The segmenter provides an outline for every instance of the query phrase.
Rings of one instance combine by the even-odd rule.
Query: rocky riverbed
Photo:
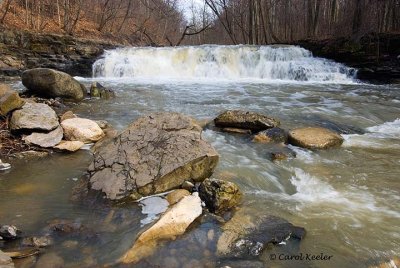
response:
[[[4,129],[20,150],[49,153],[47,157],[30,160],[22,154],[20,160],[2,156],[3,162],[11,164],[8,170],[0,174],[3,198],[0,207],[3,235],[1,259],[8,266],[12,256],[15,266],[42,267],[47,265],[89,267],[106,265],[147,267],[155,265],[170,267],[263,267],[270,264],[283,264],[268,256],[296,256],[301,253],[315,254],[315,247],[322,248],[332,262],[323,262],[319,259],[308,262],[285,262],[282,266],[327,264],[331,267],[337,266],[350,267],[356,263],[368,266],[388,261],[383,257],[390,247],[396,252],[396,238],[385,237],[390,245],[362,243],[363,238],[357,232],[371,228],[380,236],[386,236],[375,224],[368,225],[372,205],[381,210],[373,216],[376,221],[386,220],[385,229],[396,229],[396,204],[385,202],[393,196],[369,193],[363,186],[344,181],[366,169],[372,174],[380,173],[380,167],[368,167],[357,161],[362,154],[369,164],[380,154],[392,155],[391,161],[398,161],[397,152],[384,148],[389,140],[394,148],[398,142],[397,132],[389,126],[366,128],[370,119],[362,116],[362,108],[351,101],[366,94],[356,85],[301,85],[302,93],[298,92],[298,85],[234,84],[160,84],[98,80],[104,87],[89,80],[79,80],[51,70],[37,69],[35,75],[27,75],[29,82],[21,80],[31,92],[21,93],[21,84],[3,87],[2,96]],[[385,118],[389,120],[398,112],[396,91],[375,92],[373,86],[370,94],[386,104],[373,106],[373,111],[392,105]],[[41,86],[42,75],[63,85],[69,94]],[[357,144],[357,140],[369,142],[368,137],[379,143],[379,148],[368,155]],[[341,248],[335,239],[349,237],[358,250],[353,252],[350,247]],[[382,253],[375,256],[357,257],[357,251],[368,252],[372,247]],[[99,98],[95,88],[115,94],[115,98]],[[364,221],[358,231],[345,224]],[[392,171],[386,173],[385,183],[392,185]],[[21,229],[16,236],[9,236],[14,225]],[[352,115],[341,121],[339,112]],[[91,151],[86,150],[89,143],[95,143]],[[394,94],[392,99],[380,94]],[[310,105],[318,111],[307,110]],[[346,168],[356,164],[355,170]],[[315,91],[323,96],[317,99]],[[351,92],[357,95],[337,94]]]

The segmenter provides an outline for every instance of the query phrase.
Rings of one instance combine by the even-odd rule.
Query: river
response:
[[[296,158],[278,162],[271,162],[267,153],[274,149],[274,145],[252,143],[250,137],[219,132],[209,129],[203,130],[203,137],[215,147],[221,158],[213,177],[229,179],[238,184],[244,193],[242,206],[258,213],[280,216],[308,231],[306,237],[296,246],[283,245],[267,248],[259,259],[268,267],[367,267],[400,254],[400,182],[400,85],[374,85],[362,83],[354,78],[355,71],[340,64],[314,57],[306,50],[296,47],[203,46],[180,48],[127,48],[110,51],[94,65],[95,78],[77,78],[86,85],[96,81],[116,91],[117,98],[110,100],[89,99],[71,107],[72,111],[82,117],[106,120],[120,131],[140,115],[158,111],[176,111],[201,119],[212,119],[226,109],[240,109],[263,113],[279,119],[284,129],[306,126],[323,126],[341,132],[345,140],[343,147],[322,151],[312,151],[290,146],[297,154]],[[69,198],[72,188],[78,178],[83,175],[91,159],[90,151],[82,150],[74,154],[55,154],[47,158],[28,162],[19,159],[12,162],[13,167],[9,172],[0,174],[0,222],[17,225],[28,234],[37,235],[54,218],[68,219],[87,225],[93,231],[79,235],[58,237],[55,245],[47,250],[63,257],[67,267],[81,267],[112,263],[131,246],[146,217],[137,204],[121,204],[111,207],[72,203]],[[207,241],[207,234],[212,228],[218,236],[220,230],[214,222],[201,222],[181,238],[167,244],[139,267],[168,267],[177,264],[181,267],[222,267],[225,261],[215,256],[216,238]],[[330,260],[271,260],[271,254],[294,254],[331,254]]]

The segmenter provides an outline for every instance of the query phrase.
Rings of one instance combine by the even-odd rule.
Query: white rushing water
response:
[[[165,47],[161,48],[145,47],[138,47],[122,48],[106,51],[104,56],[93,64],[93,73],[95,77],[116,78],[126,78],[158,80],[172,79],[181,80],[208,80],[212,79],[223,80],[241,80],[245,79],[259,82],[276,81],[297,81],[343,83],[352,83],[355,74],[355,70],[338,63],[325,59],[313,57],[311,52],[303,48],[295,46],[219,46],[205,45],[194,47]]]

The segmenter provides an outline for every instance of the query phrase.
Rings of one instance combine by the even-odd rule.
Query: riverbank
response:
[[[313,52],[314,56],[326,58],[345,64],[350,67],[358,69],[357,78],[364,81],[383,84],[386,83],[400,83],[400,33],[383,33],[381,34],[369,34],[362,37],[358,40],[343,38],[320,40],[306,40],[293,43],[299,45]]]
[[[67,35],[45,34],[38,34],[25,31],[9,30],[4,30],[0,32],[0,80],[5,80],[20,76],[23,71],[28,69],[41,67],[46,68],[51,68],[62,71],[74,76],[81,76],[90,77],[92,70],[92,64],[98,57],[102,55],[105,49],[117,48],[118,44],[107,41],[101,41],[77,38]]]

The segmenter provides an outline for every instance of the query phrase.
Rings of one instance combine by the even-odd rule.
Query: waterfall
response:
[[[93,66],[93,73],[95,77],[114,78],[118,77],[148,79],[223,79],[229,80],[246,79],[268,81],[272,80],[295,81],[326,82],[352,82],[356,70],[326,59],[313,57],[311,52],[303,48],[295,46],[250,46],[246,45],[230,46],[204,45],[202,46],[170,47],[155,48],[151,47],[138,47],[120,48],[106,51],[102,58],[96,61]]]

